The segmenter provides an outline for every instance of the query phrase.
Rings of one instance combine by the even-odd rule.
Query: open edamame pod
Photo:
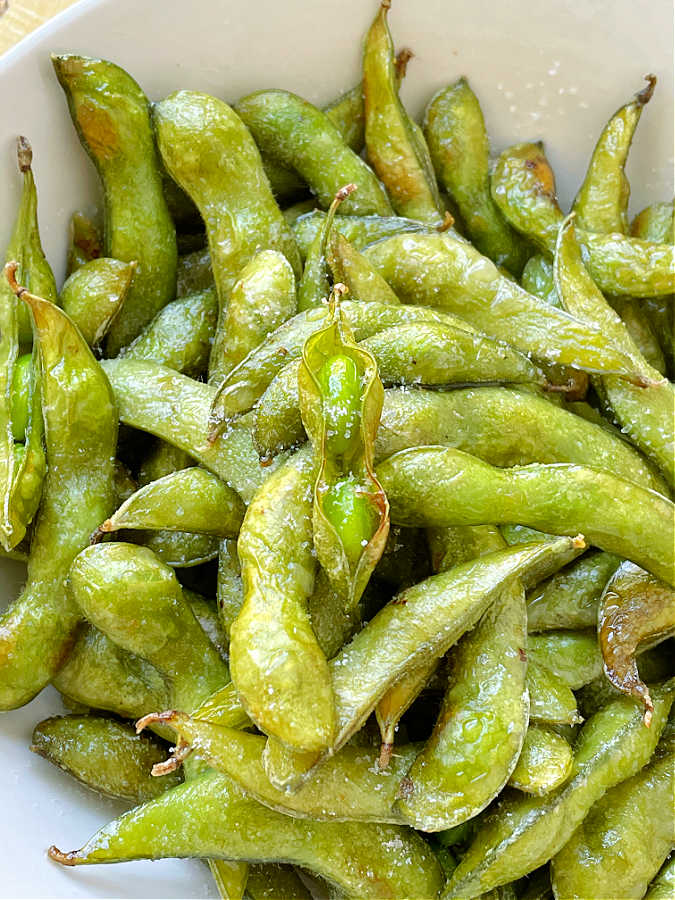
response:
[[[480,103],[465,78],[461,78],[453,84],[438,91],[429,102],[424,115],[424,130],[432,160],[437,176],[459,208],[467,235],[478,250],[517,277],[521,272],[528,256],[527,243],[505,220],[492,199],[490,192],[488,139]]]
[[[250,131],[258,147],[270,157],[298,173],[324,208],[328,208],[338,190],[347,183],[355,183],[358,189],[353,196],[345,201],[344,212],[351,214],[388,216],[391,212],[391,206],[384,189],[371,169],[344,141],[338,129],[327,115],[307,101],[290,92],[279,90],[266,90],[253,93],[238,101],[236,111]]]
[[[99,173],[103,186],[105,208],[104,255],[126,262],[137,261],[137,269],[121,315],[111,324],[106,343],[107,354],[113,356],[136,336],[160,309],[174,297],[177,254],[175,232],[163,192],[159,158],[155,146],[148,100],[134,79],[120,67],[108,61],[75,55],[52,55],[52,61],[57,77],[65,93],[73,122],[83,145]]]
[[[675,807],[673,801],[675,785],[675,727],[669,722],[651,760],[641,771],[609,790],[593,807],[568,842],[554,857],[551,864],[552,881],[556,897],[609,897],[619,889],[621,897],[644,897],[647,887],[670,852],[675,838]]]
[[[593,805],[611,788],[636,774],[650,759],[665,726],[675,694],[675,679],[653,688],[655,711],[651,729],[644,728],[640,712],[629,698],[621,698],[606,705],[584,725],[575,746],[573,768],[569,780],[555,791],[542,797],[515,795],[505,797],[481,824],[471,844],[449,880],[441,896],[443,900],[480,896],[483,892],[521,877],[554,857],[570,839]]]
[[[311,451],[307,448],[293,456],[271,476],[251,501],[240,530],[238,548],[244,591],[244,604],[230,631],[230,662],[233,678],[245,709],[260,729],[289,745],[313,751],[322,750],[331,744],[334,731],[333,695],[328,665],[312,630],[306,604],[313,587],[316,564],[312,549],[312,489],[314,465]]]
[[[363,56],[363,90],[365,114],[365,140],[367,157],[387,189],[394,208],[399,215],[416,219],[430,226],[441,225],[445,216],[428,150],[421,129],[409,117],[400,100],[393,43],[386,19],[391,0],[383,0],[366,37]]]
[[[399,897],[435,897],[442,886],[442,873],[433,853],[421,838],[409,829],[398,826],[367,823],[341,823],[298,820],[266,808],[243,794],[226,775],[208,770],[202,776],[166,792],[155,800],[122,816],[105,826],[79,851],[64,853],[53,847],[49,851],[52,859],[68,866],[118,862],[126,860],[200,856],[257,862],[279,861],[298,865],[320,875],[349,896],[356,898]]]
[[[149,734],[138,735],[131,725],[98,716],[81,716],[70,715],[46,719],[34,728],[30,749],[72,776],[86,786],[103,795],[137,804],[153,799],[182,781],[179,773],[168,773],[156,779],[150,773],[154,764],[160,762],[165,756],[165,747]]]
[[[595,380],[596,387],[605,398],[618,422],[634,443],[660,467],[671,487],[675,486],[675,427],[674,423],[675,395],[672,385],[646,363],[619,317],[607,303],[584,266],[575,235],[574,225],[570,218],[562,224],[556,247],[554,263],[554,274],[557,291],[565,308],[578,318],[600,328],[611,337],[612,344],[623,351],[631,360],[636,371],[651,383],[646,392],[611,375],[605,375]]]
[[[244,505],[236,492],[227,486],[213,474],[197,467],[189,467],[173,472],[143,486],[126,500],[115,513],[98,527],[92,539],[98,541],[106,534],[123,528],[147,530],[160,529],[221,537],[233,537],[238,533],[244,513]]]
[[[457,524],[480,524],[488,519],[501,523],[517,521],[548,532],[574,534],[582,531],[590,543],[632,560],[669,584],[675,581],[674,539],[675,517],[672,501],[600,469],[567,464],[518,466],[505,470],[495,468],[461,451],[432,446],[402,451],[379,465],[376,470],[390,502],[392,521],[404,525],[446,526]]]
[[[629,561],[624,561],[608,581],[601,599],[598,612],[598,638],[606,676],[615,688],[642,701],[645,708],[645,724],[651,720],[652,702],[646,685],[640,676],[635,658],[641,643],[643,649],[675,633],[675,591]]]
[[[312,334],[305,343],[298,375],[299,402],[305,428],[313,444],[316,470],[313,495],[313,540],[318,559],[334,587],[343,597],[349,609],[357,604],[374,568],[384,549],[389,528],[388,503],[373,470],[373,448],[382,407],[383,391],[376,363],[371,354],[356,344],[342,315],[336,287],[331,300],[330,320],[326,327]]]
[[[60,298],[62,307],[79,328],[88,344],[93,348],[98,348],[114,321],[120,313],[132,284],[136,268],[136,261],[126,262],[105,257],[100,257],[89,261],[85,262],[70,275],[62,287]]]
[[[56,305],[31,294],[13,281],[13,288],[31,310],[42,375],[40,400],[45,424],[47,468],[40,508],[32,536],[27,583],[18,599],[12,603],[0,619],[0,709],[11,709],[30,701],[51,679],[62,664],[82,614],[67,595],[65,583],[72,560],[87,543],[92,530],[111,513],[115,501],[114,478],[114,458],[117,439],[117,412],[109,383],[78,330]],[[79,426],[71,430],[68,424],[76,420]]]

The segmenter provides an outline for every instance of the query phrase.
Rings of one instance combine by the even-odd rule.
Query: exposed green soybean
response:
[[[384,189],[371,169],[344,141],[338,129],[327,115],[307,101],[290,92],[277,90],[255,92],[243,98],[236,104],[236,111],[251,132],[258,146],[268,155],[288,168],[297,172],[308,185],[323,208],[328,208],[337,191],[346,183],[355,183],[358,189],[353,196],[345,201],[344,212],[350,214],[371,215],[387,215],[391,213],[391,207]]]
[[[434,525],[481,524],[489,519],[498,523],[517,521],[548,532],[574,534],[583,533],[589,542],[612,553],[628,558],[670,584],[675,580],[674,539],[675,519],[672,502],[660,495],[599,469],[571,464],[531,465],[501,470],[460,451],[434,446],[402,451],[379,465],[377,472],[390,501],[392,521],[405,525]]]
[[[24,442],[27,430],[30,424],[33,387],[33,353],[26,353],[16,358],[10,390],[10,420],[14,442]]]
[[[178,773],[170,773],[155,779],[150,773],[153,765],[165,758],[167,748],[150,735],[137,735],[133,727],[114,720],[95,716],[71,716],[49,718],[37,725],[33,732],[31,750],[63,770],[88,787],[104,795],[136,804],[151,800],[182,781]]]
[[[104,201],[104,255],[126,262],[137,261],[137,269],[124,305],[124,312],[112,324],[106,342],[107,355],[114,355],[135,337],[161,308],[174,297],[177,254],[175,232],[163,192],[159,158],[155,146],[148,100],[134,79],[121,68],[108,61],[73,55],[53,55],[52,60],[59,81],[65,93],[75,128],[103,183]]]

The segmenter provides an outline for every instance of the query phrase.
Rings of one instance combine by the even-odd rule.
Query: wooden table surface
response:
[[[73,4],[77,0],[0,0],[0,55],[13,46],[24,37],[46,21]]]

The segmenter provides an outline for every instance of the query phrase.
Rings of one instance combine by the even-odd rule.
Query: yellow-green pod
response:
[[[525,793],[542,796],[555,789],[565,782],[571,773],[573,761],[572,750],[568,742],[555,732],[546,728],[531,725],[527,730],[521,752],[515,767],[508,781],[509,785]]]
[[[60,299],[62,307],[78,327],[90,347],[98,347],[121,311],[132,284],[136,267],[135,261],[125,262],[105,256],[82,263],[68,278],[62,287]]]

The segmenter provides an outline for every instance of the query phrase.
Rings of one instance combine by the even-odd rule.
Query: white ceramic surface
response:
[[[68,218],[74,209],[95,209],[100,199],[94,171],[75,138],[62,94],[51,71],[49,51],[72,51],[110,58],[130,70],[153,100],[181,87],[204,90],[231,100],[258,87],[285,87],[316,101],[326,101],[358,80],[360,40],[376,8],[376,0],[135,0],[84,0],[36,32],[0,61],[0,249],[8,240],[20,185],[14,162],[14,137],[24,133],[33,142],[44,248],[59,279],[63,276]],[[644,115],[628,168],[633,187],[632,212],[673,194],[673,21],[671,0],[509,0],[396,0],[389,19],[397,45],[415,50],[402,93],[412,113],[419,114],[433,90],[466,73],[483,104],[494,150],[519,140],[543,138],[557,175],[563,206],[573,197],[599,129],[612,112],[642,86],[642,76],[650,70],[660,78],[657,93]],[[44,850],[53,841],[67,849],[78,846],[122,806],[97,798],[27,751],[31,730],[36,721],[61,708],[51,688],[22,710],[0,716],[0,898],[116,897],[193,898],[216,896],[205,867],[196,862],[170,861],[70,870],[49,863]],[[21,580],[21,566],[0,564],[0,607],[15,594]]]

